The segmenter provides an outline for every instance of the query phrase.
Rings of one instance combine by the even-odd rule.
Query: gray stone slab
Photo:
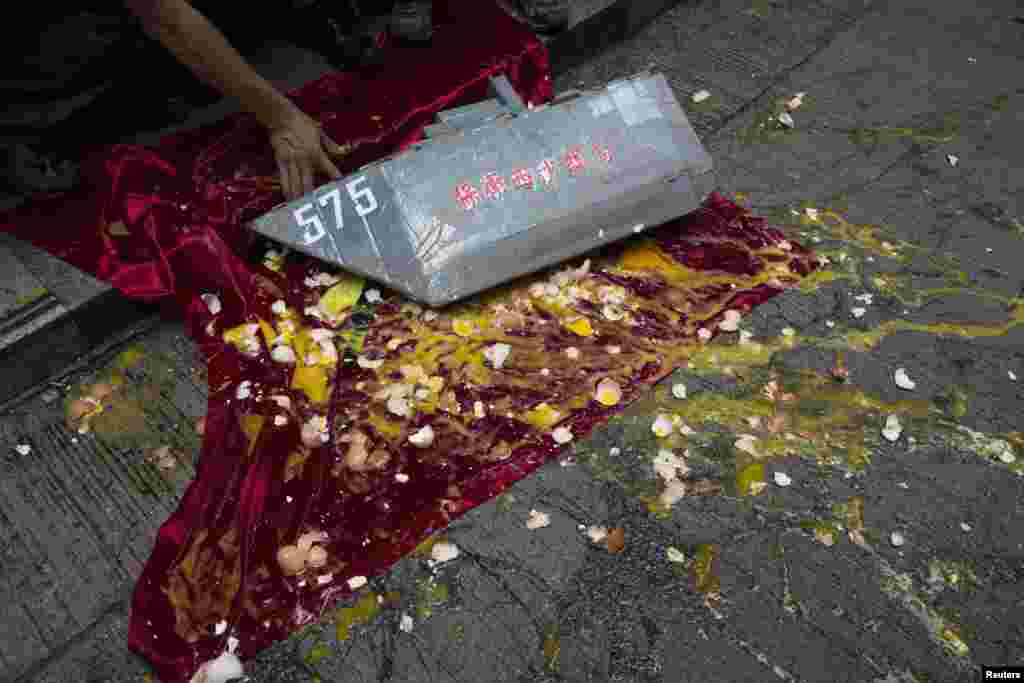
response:
[[[128,617],[126,605],[117,604],[77,638],[70,640],[59,656],[49,661],[42,661],[25,677],[35,683],[67,683],[71,681],[86,681],[98,683],[140,683],[148,670],[147,663],[126,650],[124,644],[127,637]]]
[[[52,294],[45,281],[38,277],[23,263],[15,249],[10,248],[8,244],[0,241],[0,272],[3,276],[0,280],[0,349],[7,347],[62,316],[67,312],[67,308]]]
[[[743,110],[788,70],[801,63],[840,33],[852,26],[865,10],[859,2],[839,3],[841,10],[816,0],[778,4],[763,18],[752,11],[751,3],[741,0],[730,0],[722,3],[679,3],[633,37],[618,44],[578,67],[557,75],[554,82],[556,92],[581,85],[589,87],[607,82],[624,74],[652,67],[666,74],[678,99],[687,109],[687,114],[702,139]],[[694,106],[689,98],[700,89],[708,89],[714,97],[702,106]]]
[[[0,248],[9,251],[18,261],[26,271],[32,274],[39,285],[56,298],[66,311],[70,311],[99,295],[110,290],[110,286],[85,273],[79,269],[29,244],[6,234],[0,234]]]
[[[0,679],[17,678],[29,671],[43,671],[48,656],[72,657],[66,650],[76,642],[99,641],[111,614],[126,611],[128,596],[152,548],[157,529],[173,510],[192,475],[199,444],[193,421],[205,412],[206,391],[193,374],[200,364],[197,350],[173,326],[151,334],[141,348],[145,356],[123,397],[112,403],[110,422],[82,435],[64,426],[64,398],[48,402],[36,397],[0,417],[0,524],[5,556],[0,572],[0,593],[8,606],[2,628],[9,637],[0,641],[4,667]],[[174,474],[164,478],[144,459],[148,448],[170,444],[184,455]],[[109,356],[66,381],[68,389],[110,377]],[[117,626],[117,638],[107,635],[106,657],[88,655],[89,661],[109,660],[116,642],[123,653],[124,629]],[[14,447],[28,445],[32,450],[23,456]],[[73,678],[46,678],[41,680],[81,680]],[[76,670],[65,662],[64,673]],[[27,619],[32,628],[17,625]]]

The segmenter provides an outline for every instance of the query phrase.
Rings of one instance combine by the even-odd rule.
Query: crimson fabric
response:
[[[139,581],[133,597],[129,644],[152,661],[165,681],[178,681],[223,650],[226,636],[238,637],[243,658],[323,617],[337,599],[350,593],[349,579],[378,576],[427,537],[550,461],[562,448],[551,431],[557,425],[581,439],[687,360],[703,328],[715,330],[728,309],[744,313],[810,274],[817,263],[808,251],[717,193],[700,210],[652,230],[647,239],[612,245],[589,255],[589,268],[533,276],[431,315],[386,289],[362,340],[358,359],[348,355],[333,362],[298,361],[299,368],[270,361],[267,346],[251,351],[223,334],[255,319],[212,313],[194,298],[187,317],[208,360],[209,398],[204,446],[197,476],[176,513],[161,529],[157,546]],[[313,331],[346,335],[352,319],[335,329],[302,311],[328,290],[312,278],[322,267],[302,256],[288,259],[279,273],[267,268],[251,310],[268,328],[265,342],[287,333],[284,322],[298,325],[297,340]],[[325,561],[297,576],[284,573],[277,552],[316,534]],[[615,407],[600,404],[593,389],[607,379],[618,383],[622,398]],[[409,394],[418,386],[415,412],[398,418],[388,398]],[[719,492],[719,481],[689,480],[681,484],[688,496]],[[512,349],[500,367],[482,362],[496,343]],[[429,426],[434,437],[431,447],[416,447],[410,436]],[[601,300],[622,299],[621,319],[602,310]],[[327,391],[322,399],[309,389],[318,375]],[[274,299],[286,302],[286,314],[271,309]],[[225,635],[215,636],[215,625],[227,621]],[[296,340],[298,359],[310,357]],[[323,420],[308,437],[308,424]]]

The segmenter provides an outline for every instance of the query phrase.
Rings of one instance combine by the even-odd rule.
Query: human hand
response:
[[[322,130],[318,123],[304,113],[296,111],[280,125],[270,130],[270,140],[278,165],[282,188],[288,201],[293,200],[313,190],[315,174],[320,173],[333,180],[341,177],[341,173],[329,157],[345,155],[346,150],[328,137]]]

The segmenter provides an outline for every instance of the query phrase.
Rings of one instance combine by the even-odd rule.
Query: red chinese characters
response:
[[[578,149],[568,151],[564,158],[565,165],[569,172],[574,175],[577,174],[583,170],[585,166],[585,161],[583,155]]]
[[[480,192],[472,185],[468,183],[464,183],[456,186],[455,195],[456,199],[465,210],[472,210],[478,205],[481,199]]]
[[[506,182],[503,177],[495,173],[488,173],[483,176],[482,181],[484,196],[489,199],[493,199],[501,196],[506,191]]]
[[[496,173],[485,173],[480,180],[480,190],[470,183],[463,183],[456,186],[455,196],[460,205],[467,210],[475,209],[483,199],[491,200],[500,198],[510,188],[533,190],[540,184],[547,187],[553,183],[559,165],[554,157],[542,160],[534,169],[524,167],[513,170],[508,178]],[[567,151],[562,160],[565,167],[571,175],[577,175],[585,169],[587,161],[583,153],[585,146],[578,146]],[[609,148],[599,143],[592,143],[591,147],[595,158],[605,163],[610,163],[613,158]]]
[[[609,149],[597,143],[593,143],[592,148],[595,156],[603,162],[608,163],[611,161],[611,153]]]
[[[523,189],[533,189],[534,182],[532,175],[528,169],[522,168],[514,171],[511,176],[511,181],[516,188]]]
[[[546,185],[552,184],[556,167],[554,160],[550,159],[545,159],[539,165],[538,163],[537,171],[542,181]]]

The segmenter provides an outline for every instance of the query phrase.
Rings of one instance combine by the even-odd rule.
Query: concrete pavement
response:
[[[845,0],[725,1],[678,8],[635,38],[560,78],[555,90],[604,82],[655,65],[667,74],[718,164],[722,187],[827,257],[829,263],[802,288],[773,299],[740,323],[756,347],[724,334],[654,393],[533,476],[456,522],[444,535],[462,551],[456,559],[432,568],[421,555],[406,558],[322,623],[261,654],[247,669],[252,681],[851,681],[968,681],[986,664],[1024,664],[1024,267],[1023,147],[1015,143],[1024,108],[1024,91],[1012,77],[1024,66],[1024,32],[1015,3],[992,0],[971,4]],[[4,591],[14,608],[0,622],[4,681],[141,681],[146,667],[124,651],[125,600],[152,537],[191,474],[187,461],[162,480],[140,460],[145,448],[168,442],[195,453],[192,420],[202,414],[205,387],[198,359],[179,328],[169,324],[136,340],[145,360],[132,369],[139,394],[107,428],[85,438],[61,428],[62,397],[41,395],[0,419]],[[644,498],[654,484],[652,420],[660,412],[679,413],[696,432],[687,440],[692,468],[726,483],[724,496],[684,498],[668,510],[650,508]],[[793,432],[792,447],[750,469],[735,443],[742,433],[756,450],[779,432]],[[806,92],[788,130],[773,122],[782,102]],[[622,544],[591,541],[591,526],[623,530]],[[550,515],[550,526],[530,531],[524,524],[534,508]],[[96,362],[67,388],[110,370]],[[713,93],[699,108],[688,98],[701,88]],[[674,382],[687,386],[686,400],[671,397]],[[736,496],[753,481],[760,495]]]

